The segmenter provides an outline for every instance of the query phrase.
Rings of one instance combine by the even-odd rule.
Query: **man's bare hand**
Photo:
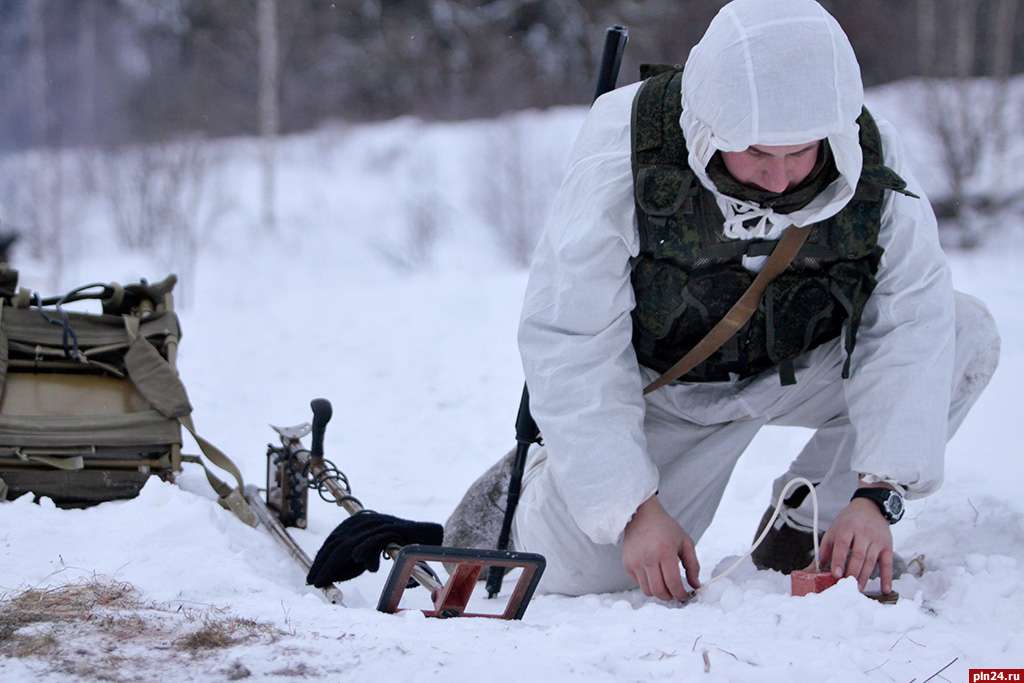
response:
[[[881,592],[886,593],[892,592],[893,556],[893,542],[889,524],[874,502],[861,498],[855,498],[843,509],[823,538],[820,557],[822,566],[829,566],[833,575],[837,578],[852,576],[857,578],[859,587],[862,592],[876,565],[880,566]]]
[[[699,587],[699,566],[693,541],[681,527],[662,507],[656,496],[652,496],[640,506],[624,531],[623,563],[626,570],[636,581],[646,595],[666,600],[674,599],[683,600],[687,598],[687,591],[683,583],[679,568],[680,559],[685,569],[687,580],[694,589]]]

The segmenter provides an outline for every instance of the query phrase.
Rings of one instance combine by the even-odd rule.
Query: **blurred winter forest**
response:
[[[71,198],[87,191],[102,197],[121,244],[143,248],[168,238],[186,252],[198,249],[205,233],[230,207],[219,205],[209,184],[211,139],[248,136],[264,141],[260,158],[263,201],[258,223],[271,232],[276,224],[274,140],[281,135],[405,116],[447,121],[495,117],[509,122],[508,140],[522,137],[509,111],[589,103],[606,26],[627,25],[631,35],[619,83],[634,81],[642,62],[681,63],[723,2],[707,0],[0,0],[0,181],[0,224],[19,230],[34,255],[45,254],[59,273],[66,253],[52,245],[64,242],[76,210]],[[1017,191],[991,179],[1014,168],[1022,107],[1007,84],[1024,69],[1024,15],[1017,0],[821,0],[850,34],[868,87],[910,78],[920,93],[919,115],[938,147],[945,183],[935,204],[956,244],[971,247],[982,239],[982,218],[1016,209]],[[518,240],[516,260],[529,250],[529,236]]]
[[[276,126],[282,132],[302,131],[330,119],[361,120],[389,118],[406,114],[447,119],[492,116],[514,109],[588,103],[606,25],[625,24],[633,34],[622,71],[624,82],[635,80],[638,62],[681,62],[723,2],[710,0],[5,0],[0,3],[0,83],[7,94],[0,103],[0,149],[11,150],[30,146],[107,145],[143,140],[154,141],[185,132],[224,136],[261,131],[261,43],[268,39],[260,19],[269,7],[276,77],[269,83],[279,104]],[[868,86],[912,76],[998,76],[1024,69],[1024,21],[1013,0],[827,0],[822,4],[837,17],[854,44]]]

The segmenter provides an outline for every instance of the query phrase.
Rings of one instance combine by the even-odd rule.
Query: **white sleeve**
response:
[[[643,426],[645,409],[642,380],[632,344],[631,312],[635,302],[630,277],[630,259],[638,250],[632,184],[629,135],[631,101],[637,87],[625,87],[604,96],[593,107],[576,142],[566,178],[559,190],[548,222],[533,259],[519,330],[519,345],[531,401],[531,411],[543,434],[554,483],[577,525],[594,543],[616,543],[638,506],[658,489],[658,471],[647,454]]]
[[[852,469],[872,480],[895,481],[905,486],[909,497],[921,497],[937,490],[942,482],[954,358],[955,312],[950,271],[939,243],[935,216],[926,196],[903,161],[904,157],[897,134],[887,122],[878,120],[885,152],[885,163],[908,182],[908,189],[921,196],[920,200],[889,191],[885,200],[879,243],[884,249],[875,289],[865,307],[853,357],[852,375],[845,385],[849,414],[856,441]]]

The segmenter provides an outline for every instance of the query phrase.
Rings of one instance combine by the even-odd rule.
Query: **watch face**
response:
[[[890,492],[884,504],[888,516],[894,521],[899,521],[904,513],[904,506],[902,497],[897,492]]]

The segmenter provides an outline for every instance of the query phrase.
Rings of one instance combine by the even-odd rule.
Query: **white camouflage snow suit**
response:
[[[622,566],[623,530],[640,504],[657,492],[662,505],[696,542],[710,523],[737,459],[763,425],[795,425],[818,430],[774,488],[776,493],[795,475],[816,481],[824,530],[848,502],[860,475],[901,485],[910,499],[932,493],[941,486],[945,446],[996,368],[999,340],[992,318],[979,300],[954,292],[930,205],[907,165],[895,129],[877,116],[886,163],[921,200],[886,191],[879,244],[884,250],[875,288],[863,313],[849,380],[840,378],[845,355],[839,338],[795,359],[797,384],[783,387],[774,371],[729,382],[675,383],[644,397],[641,389],[659,374],[639,365],[631,342],[634,301],[630,259],[639,253],[630,154],[630,111],[638,83],[610,92],[595,103],[575,144],[567,174],[534,257],[519,330],[519,343],[534,415],[546,442],[531,452],[513,528],[514,548],[544,554],[549,562],[540,590],[575,595],[636,587]],[[805,226],[837,214],[851,199],[863,165],[856,121],[864,102],[859,66],[847,38],[835,20],[813,0],[737,0],[723,7],[687,60],[682,80],[682,125],[692,170],[714,196],[726,219],[725,236],[735,239],[777,239],[788,225]],[[718,193],[705,168],[716,151],[741,151],[752,145],[794,145],[824,138],[830,146],[840,176],[807,206],[787,216],[736,201]],[[810,499],[789,515],[795,523],[810,524]],[[760,268],[764,257],[743,261],[751,271]]]

